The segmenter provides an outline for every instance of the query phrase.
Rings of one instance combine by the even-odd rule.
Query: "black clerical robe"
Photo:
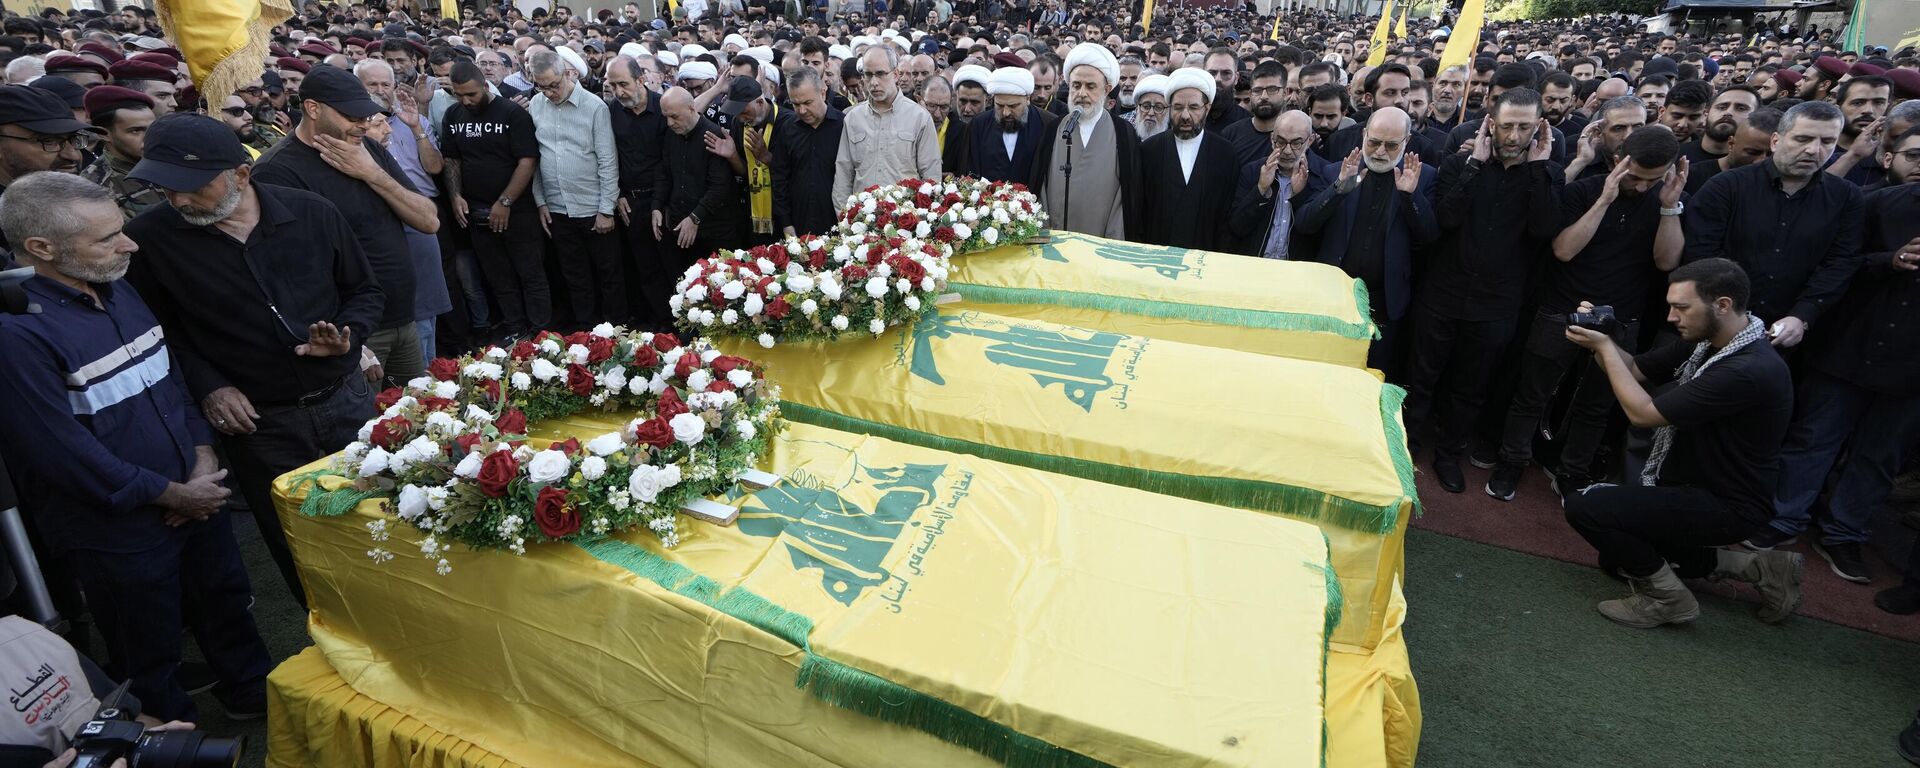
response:
[[[1029,105],[1026,122],[1017,136],[1013,157],[1008,157],[995,113],[990,110],[979,115],[968,125],[969,155],[966,159],[964,175],[994,180],[1019,183],[1031,188],[1044,173],[1038,161],[1040,151],[1052,134],[1059,118]]]
[[[1174,133],[1168,130],[1143,142],[1141,150],[1142,225],[1139,229],[1140,241],[1161,245],[1228,252],[1235,251],[1235,241],[1228,225],[1239,168],[1235,149],[1211,130],[1202,133],[1190,178],[1184,177]]]

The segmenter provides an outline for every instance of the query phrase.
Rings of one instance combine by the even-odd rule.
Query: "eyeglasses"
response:
[[[0,134],[0,138],[23,142],[38,144],[43,151],[50,153],[56,153],[61,151],[64,146],[71,145],[77,147],[83,147],[88,145],[87,138],[78,133],[57,136],[39,135],[28,137],[16,136],[8,134]]]
[[[1254,96],[1259,97],[1271,97],[1282,93],[1285,89],[1280,86],[1269,86],[1265,87],[1255,87],[1250,89],[1250,93]]]
[[[219,111],[231,117],[244,117],[248,112],[247,108],[242,106],[234,107],[223,107]]]
[[[265,87],[245,87],[247,88],[236,89],[235,93],[250,96],[259,96],[265,93]]]
[[[1920,164],[1920,149],[1911,149],[1895,153],[1903,160],[1909,163]]]
[[[1161,113],[1167,110],[1166,105],[1158,105],[1141,102],[1136,105],[1138,111],[1148,113]]]
[[[1312,141],[1308,138],[1301,138],[1292,140],[1274,140],[1273,146],[1297,151],[1305,148]]]

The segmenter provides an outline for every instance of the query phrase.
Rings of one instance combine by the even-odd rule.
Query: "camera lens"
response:
[[[242,755],[243,738],[216,738],[192,731],[157,731],[146,734],[134,751],[133,765],[142,768],[234,768]]]

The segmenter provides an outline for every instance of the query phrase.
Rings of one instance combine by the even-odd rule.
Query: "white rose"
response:
[[[772,261],[763,257],[755,260],[755,266],[760,274],[767,275],[771,275],[777,270]]]
[[[490,346],[485,351],[485,357],[490,360],[501,360],[508,357],[508,351],[498,346]]]
[[[543,340],[539,345],[539,348],[543,353],[551,355],[560,353],[562,349],[559,343],[551,338]]]
[[[432,390],[434,395],[443,398],[452,399],[458,396],[459,392],[459,385],[453,381],[440,381],[435,383]]]
[[[688,301],[698,302],[704,300],[708,291],[704,283],[690,286],[684,293]]]
[[[680,317],[684,304],[684,297],[677,293],[670,296],[668,300],[670,311],[675,317]]]
[[[660,492],[670,487],[660,467],[649,465],[641,465],[633,468],[629,480],[628,491],[634,501],[645,504],[655,503]]]
[[[742,419],[735,422],[735,429],[737,433],[742,440],[751,440],[756,436],[757,430],[751,421]]]
[[[627,381],[627,375],[624,367],[616,366],[600,374],[599,381],[603,387],[616,392],[625,388]]]
[[[603,477],[607,469],[607,461],[599,456],[589,456],[582,460],[580,466],[581,475],[587,480],[595,481]]]
[[[591,335],[602,338],[613,338],[616,334],[615,328],[612,324],[603,322],[593,327],[590,332]]]
[[[686,380],[688,389],[694,392],[703,392],[709,387],[713,380],[711,375],[706,369],[696,369],[689,374]]]
[[[872,277],[865,283],[865,290],[867,294],[875,298],[882,298],[888,293],[888,287],[886,281],[883,277]]]
[[[526,391],[530,389],[532,385],[532,379],[526,372],[514,372],[510,378],[511,387],[515,390],[522,391]]]
[[[724,325],[731,325],[737,323],[740,316],[738,312],[732,308],[726,308],[721,315],[721,320]]]
[[[896,280],[895,287],[898,293],[904,294],[908,294],[912,292],[913,286],[911,282],[904,278]]]
[[[370,439],[372,431],[378,420],[378,419],[366,421],[356,434],[356,439],[362,442],[364,442]]]
[[[499,379],[503,371],[502,367],[496,363],[486,362],[476,362],[468,365],[463,369],[463,375],[468,377],[489,380],[495,380]]]
[[[800,242],[791,240],[786,243],[786,250],[791,255],[800,255],[802,252],[802,248]]]
[[[736,388],[744,388],[750,385],[753,380],[753,376],[751,372],[745,369],[737,368],[727,374],[728,381]]]
[[[745,315],[751,317],[758,316],[764,308],[764,303],[759,294],[751,294],[746,297],[742,308]]]
[[[464,411],[464,417],[469,421],[480,424],[490,423],[494,420],[494,416],[484,408],[474,404],[469,404]]]
[[[800,275],[789,278],[786,283],[787,290],[794,294],[804,294],[810,292],[814,287],[814,281],[811,277],[804,275]]]
[[[910,311],[917,311],[921,308],[921,303],[918,297],[913,295],[908,295],[903,302]]]
[[[849,320],[843,315],[837,315],[831,319],[831,325],[834,329],[843,331],[847,329],[849,325]]]
[[[761,333],[757,338],[758,343],[764,348],[771,348],[775,346],[776,340],[770,333]]]
[[[925,238],[930,234],[932,227],[927,221],[922,220],[918,222],[915,228],[915,235],[920,238]]]
[[[982,237],[985,243],[989,245],[995,244],[999,238],[998,230],[993,228],[989,228],[982,231]]]
[[[889,264],[883,262],[874,267],[873,274],[883,278],[891,276],[893,270]]]
[[[366,455],[362,457],[358,475],[363,478],[375,476],[387,470],[389,466],[391,455],[383,449],[376,447],[369,450]]]
[[[837,263],[846,263],[852,259],[852,253],[851,248],[843,243],[835,246],[832,252],[833,260]]]
[[[402,448],[410,454],[409,460],[415,463],[434,459],[441,455],[441,448],[436,442],[424,436],[417,437]]]
[[[852,234],[857,236],[866,233],[868,228],[864,221],[854,221],[849,227],[849,232]]]
[[[616,432],[609,432],[594,438],[586,444],[586,450],[596,456],[608,456],[622,449],[624,445],[621,435]]]
[[[424,493],[426,497],[428,508],[435,511],[440,511],[444,508],[450,496],[450,492],[446,487],[434,486],[425,489]]]
[[[406,386],[407,392],[426,392],[431,390],[435,382],[435,380],[427,376],[420,376],[409,380]]]
[[[561,376],[565,371],[543,358],[536,358],[531,363],[530,370],[533,377],[543,382],[552,382]]]
[[[721,293],[724,298],[729,301],[737,300],[745,293],[746,289],[745,285],[736,280],[730,280],[721,287]]]
[[[921,290],[930,292],[936,290],[937,283],[931,275],[930,275],[921,279],[919,286]]]
[[[483,458],[478,451],[467,453],[454,469],[454,474],[460,477],[475,478],[481,469]]]
[[[872,334],[877,336],[883,333],[886,327],[884,322],[878,318],[870,320],[869,329]]]
[[[699,359],[703,365],[711,364],[715,360],[719,358],[722,354],[719,350],[709,347],[702,350],[699,354]]]
[[[804,316],[810,317],[817,313],[819,306],[815,300],[811,299],[806,299],[800,306],[800,310]]]
[[[590,351],[586,346],[579,344],[573,344],[568,347],[566,351],[568,357],[572,363],[583,365],[587,363],[590,357]]]
[[[972,237],[972,231],[971,227],[963,223],[957,223],[953,226],[957,240],[964,241]]]
[[[400,519],[410,521],[415,519],[427,511],[427,498],[422,488],[409,484],[402,487],[397,499],[397,515]]]
[[[358,460],[366,454],[370,446],[364,442],[357,441],[347,445],[343,450],[343,457],[349,460]]]
[[[428,428],[444,432],[457,432],[462,425],[451,416],[444,412],[436,411],[428,415],[426,421]]]
[[[627,388],[630,393],[635,395],[639,395],[647,391],[650,383],[648,378],[635,377],[628,381]]]
[[[527,464],[528,479],[537,484],[551,483],[564,477],[571,468],[571,462],[567,455],[557,450],[550,449],[537,452]]]
[[[697,445],[703,438],[706,426],[703,417],[693,413],[683,413],[675,416],[669,421],[669,425],[676,440],[690,446]]]
[[[648,391],[654,395],[658,395],[664,392],[669,385],[663,373],[656,372],[649,381],[648,386]]]

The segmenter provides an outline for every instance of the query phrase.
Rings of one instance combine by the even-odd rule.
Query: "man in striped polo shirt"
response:
[[[0,220],[19,263],[35,272],[22,286],[39,313],[0,317],[0,449],[54,557],[69,558],[111,654],[113,677],[129,679],[146,712],[164,720],[198,720],[195,704],[176,680],[183,624],[191,629],[219,681],[214,691],[234,720],[263,716],[269,655],[248,608],[251,589],[229,519],[219,513],[228,492],[212,448],[214,434],[194,403],[157,319],[123,278],[137,245],[122,232],[122,217],[111,192],[76,175],[42,171],[16,180],[0,198]]]

